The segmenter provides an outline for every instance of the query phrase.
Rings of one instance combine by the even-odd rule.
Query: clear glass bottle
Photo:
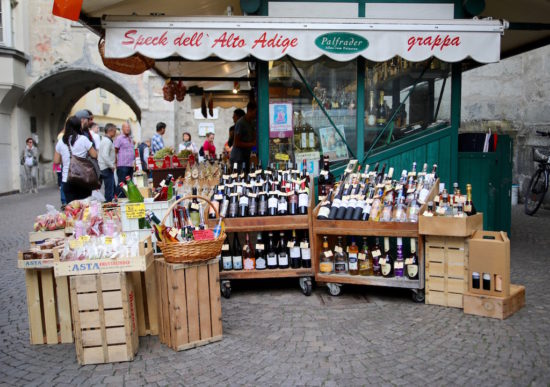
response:
[[[419,272],[418,259],[416,252],[416,239],[412,238],[410,240],[410,247],[411,253],[410,257],[406,259],[405,263],[406,271],[406,275],[409,280],[417,280]]]
[[[247,232],[245,235],[245,243],[243,247],[242,252],[243,264],[244,270],[254,270],[255,268],[255,256],[252,248],[250,242],[249,234]]]
[[[337,239],[336,247],[335,245],[334,250],[335,255],[334,262],[334,270],[336,274],[348,274],[348,263],[346,254],[344,250],[343,239],[340,235]]]
[[[319,269],[320,273],[325,274],[330,274],[334,272],[334,255],[329,247],[328,240],[327,236],[324,236],[323,239],[322,247],[319,259],[320,264]]]
[[[349,247],[348,248],[348,262],[349,274],[352,275],[359,275],[359,267],[358,256],[359,250],[354,237],[352,237],[351,243]]]
[[[359,266],[359,275],[364,276],[373,276],[373,259],[369,249],[367,241],[367,237],[363,237],[362,245],[361,250],[358,254]]]

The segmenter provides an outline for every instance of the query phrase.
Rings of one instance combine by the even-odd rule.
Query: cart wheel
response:
[[[341,284],[331,283],[327,283],[327,285],[329,292],[332,296],[339,296],[341,292]]]
[[[222,281],[221,286],[221,292],[224,298],[229,299],[231,295],[231,285],[229,281]]]
[[[423,303],[425,300],[425,293],[423,289],[413,289],[412,293],[412,297],[413,301],[419,303]]]
[[[299,283],[303,293],[306,296],[310,296],[312,293],[312,283],[311,278],[307,277],[303,277],[299,279]]]

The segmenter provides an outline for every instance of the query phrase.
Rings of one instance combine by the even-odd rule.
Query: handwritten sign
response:
[[[136,203],[132,204],[127,204],[126,207],[126,218],[129,219],[137,219],[144,218],[145,216],[145,204],[143,203]]]
[[[215,239],[213,231],[210,229],[206,229],[208,230],[194,230],[193,233],[194,240],[198,241],[207,240],[213,240]]]

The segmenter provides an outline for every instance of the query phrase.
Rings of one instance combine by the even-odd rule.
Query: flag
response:
[[[81,8],[82,8],[83,0],[54,0],[54,3],[52,13],[57,16],[75,21],[78,21],[79,19]]]

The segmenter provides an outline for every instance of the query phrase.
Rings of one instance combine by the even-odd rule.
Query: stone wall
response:
[[[489,127],[494,132],[510,135],[514,141],[514,157],[513,184],[520,184],[520,193],[528,183],[531,175],[535,169],[535,164],[532,160],[532,146],[546,146],[550,150],[550,138],[544,138],[536,135],[536,131],[550,131],[550,45],[517,56],[505,59],[498,63],[482,66],[464,73],[462,87],[462,131],[486,131]]]

